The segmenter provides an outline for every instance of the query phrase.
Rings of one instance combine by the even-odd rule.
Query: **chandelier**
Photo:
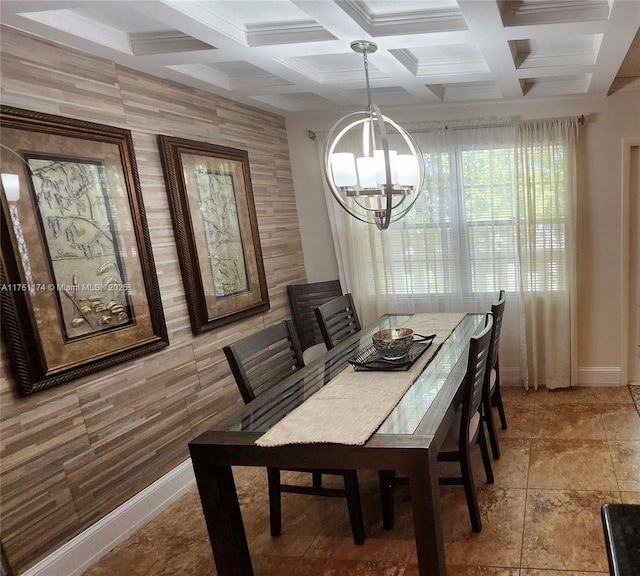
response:
[[[367,55],[377,51],[377,44],[361,40],[350,43],[352,50],[363,55],[368,106],[366,110],[349,114],[338,121],[329,132],[325,152],[324,170],[327,182],[333,196],[346,211],[357,219],[377,226],[381,230],[387,229],[389,225],[405,216],[416,201],[420,193],[424,176],[424,167],[420,150],[416,142],[403,128],[381,113],[379,107],[371,103]]]

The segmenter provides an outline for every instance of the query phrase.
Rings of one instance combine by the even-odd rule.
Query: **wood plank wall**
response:
[[[187,441],[242,404],[221,347],[256,330],[290,316],[286,285],[306,281],[284,118],[172,82],[156,78],[2,26],[0,72],[2,104],[131,129],[171,347],[157,353],[22,399],[16,395],[5,341],[0,345],[1,489],[2,542],[13,570],[18,573],[53,551],[189,457]],[[156,141],[159,133],[249,150],[252,181],[271,304],[268,312],[195,337],[191,333],[167,197]]]

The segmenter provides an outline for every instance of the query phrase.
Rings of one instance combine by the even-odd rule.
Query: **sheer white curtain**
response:
[[[518,213],[518,248],[520,279],[521,347],[521,363],[522,377],[525,387],[539,388],[540,384],[552,389],[577,385],[577,381],[576,226],[577,187],[576,178],[576,151],[579,123],[576,117],[562,119],[526,122],[518,124],[516,151],[516,170]]]
[[[415,310],[484,312],[496,301],[500,288],[516,294],[516,248],[514,223],[513,150],[515,131],[513,122],[494,123],[465,121],[464,124],[452,122],[414,134],[423,152],[427,175],[423,195],[416,207],[400,224],[406,237],[407,250],[404,256],[412,261],[411,283],[407,290]]]
[[[330,221],[340,280],[344,292],[352,292],[362,325],[372,321],[382,314],[394,311],[393,302],[393,286],[387,285],[386,267],[388,263],[385,257],[385,236],[374,226],[360,221],[348,214],[333,197],[325,181],[324,183],[325,196]],[[316,133],[320,166],[324,166],[324,154],[327,133]]]
[[[546,153],[535,152],[535,123],[519,124],[513,121],[498,122],[494,120],[407,127],[419,143],[424,157],[426,176],[422,194],[409,214],[383,231],[355,219],[340,207],[324,185],[341,281],[344,289],[352,293],[363,324],[386,312],[456,311],[486,312],[497,299],[499,290],[507,290],[507,302],[501,344],[501,363],[518,371],[514,376],[526,386],[547,383],[551,387],[568,385],[561,360],[562,350],[545,350],[565,341],[564,329],[570,317],[561,316],[555,324],[553,314],[567,307],[558,303],[567,293],[555,282],[544,290],[540,270],[551,270],[557,263],[558,251],[540,249],[541,236],[539,230],[545,216],[540,207],[542,201],[555,203],[557,213],[575,218],[574,201],[567,200],[565,185],[575,180],[568,166],[540,165],[540,157],[559,157],[559,149],[548,150],[549,138],[541,138],[539,145]],[[558,242],[568,249],[566,272],[574,269],[570,265],[575,225],[555,222],[563,229],[550,240],[554,247]],[[561,168],[565,177],[545,178],[542,188],[538,174]],[[323,164],[326,135],[317,134],[319,160]],[[574,152],[565,152],[563,158],[568,161],[575,158]],[[536,158],[527,170],[524,158]],[[567,352],[567,366],[576,359]]]

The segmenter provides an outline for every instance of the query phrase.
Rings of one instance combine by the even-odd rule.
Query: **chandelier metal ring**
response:
[[[368,41],[355,41],[350,44],[353,50],[363,54],[364,60],[368,105],[366,110],[349,114],[336,122],[329,133],[325,150],[324,169],[326,180],[333,196],[344,209],[358,220],[376,224],[379,229],[383,230],[407,214],[416,201],[420,193],[424,176],[424,168],[421,152],[413,137],[395,122],[382,114],[377,106],[371,104],[368,69],[367,53],[375,52],[378,46]],[[400,154],[395,148],[402,149]]]

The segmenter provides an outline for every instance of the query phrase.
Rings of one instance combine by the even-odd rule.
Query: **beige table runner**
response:
[[[433,343],[407,371],[355,371],[350,365],[330,382],[284,418],[256,441],[257,446],[275,446],[300,443],[335,443],[351,445],[363,445],[391,412],[442,344],[464,317],[465,313],[420,313],[412,317],[403,324],[421,335],[436,334]]]

